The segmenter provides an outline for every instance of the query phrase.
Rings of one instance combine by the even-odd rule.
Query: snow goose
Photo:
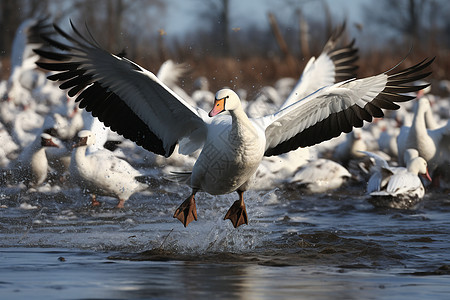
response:
[[[61,88],[68,89],[69,96],[76,96],[79,106],[91,112],[114,131],[133,141],[150,151],[169,157],[178,143],[181,154],[188,154],[203,148],[191,172],[174,174],[179,181],[185,182],[193,189],[190,195],[177,209],[174,216],[186,226],[192,221],[197,219],[195,196],[199,190],[213,195],[226,194],[236,191],[239,197],[225,215],[225,219],[230,219],[234,227],[248,223],[243,194],[263,157],[281,154],[299,148],[313,145],[351,131],[353,127],[362,127],[365,120],[371,122],[373,117],[383,117],[382,108],[395,109],[400,107],[393,102],[409,101],[412,97],[398,93],[418,90],[422,87],[404,85],[412,81],[426,77],[430,73],[422,73],[423,69],[430,65],[433,60],[425,60],[411,67],[393,74],[384,73],[367,78],[349,80],[322,88],[314,93],[276,113],[257,119],[249,119],[242,108],[238,95],[230,89],[223,89],[216,92],[213,108],[210,112],[191,106],[166,86],[152,73],[126,58],[116,56],[103,49],[94,39],[85,37],[72,25],[73,37],[55,25],[55,29],[66,39],[66,44],[47,38],[50,43],[62,50],[57,52],[36,50],[42,57],[54,61],[37,63],[40,67],[55,71],[48,79],[62,81]]]
[[[337,145],[335,149],[334,148],[333,158],[342,163],[343,165],[348,166],[350,161],[353,159],[358,159],[363,156],[359,151],[367,151],[367,146],[365,141],[363,138],[363,129],[357,128],[350,133],[345,136],[345,140],[341,143]]]
[[[281,105],[282,101],[276,89],[270,86],[264,86],[259,92],[255,99],[249,101],[247,107],[246,105],[245,111],[248,116],[255,117],[261,117],[267,114],[271,113],[276,112],[279,106]]]
[[[214,93],[209,90],[209,83],[208,79],[204,76],[200,76],[195,80],[193,84],[194,90],[192,93],[191,97],[198,107],[205,109],[214,101]]]
[[[289,184],[299,187],[310,193],[322,193],[339,188],[345,182],[352,176],[348,170],[339,164],[329,159],[319,158],[319,159],[309,162],[298,169],[297,171],[289,181]]]
[[[280,93],[279,90],[272,87],[263,87],[256,100],[250,101],[246,111],[249,116],[256,117],[275,112],[279,109],[282,109],[294,103],[321,88],[328,85],[356,77],[355,71],[358,67],[354,63],[358,58],[357,53],[358,49],[354,47],[354,40],[349,44],[343,47],[339,47],[341,37],[345,29],[345,23],[335,30],[325,45],[319,57],[311,57],[304,69],[302,74],[284,102],[282,96],[284,96],[285,92]],[[277,85],[284,85],[280,83]]]
[[[95,143],[95,135],[88,130],[81,130],[78,134],[78,140],[73,149],[69,170],[70,169],[71,178],[77,182],[79,186],[89,191],[92,196],[92,204],[95,206],[100,204],[96,199],[95,195],[97,194],[106,196],[117,197],[119,201],[116,208],[124,208],[124,202],[133,194],[147,189],[148,185],[138,181],[136,177],[144,176],[142,173],[135,169],[127,162],[117,157],[109,151],[104,149],[100,149],[87,155],[86,152],[87,148]]]
[[[407,167],[390,167],[384,159],[374,153],[362,152],[375,160],[375,170],[369,180],[367,186],[367,192],[371,197],[370,202],[375,206],[403,209],[411,208],[415,207],[424,196],[425,190],[423,185],[418,175],[423,175],[431,182],[427,167],[427,162],[421,157],[416,149],[407,149],[404,156],[407,163]]]
[[[346,46],[339,47],[341,37],[345,29],[345,22],[341,27],[336,29],[325,45],[319,57],[311,57],[306,65],[300,78],[288,97],[283,104],[280,109],[282,109],[294,103],[321,88],[329,85],[356,77],[355,71],[357,70],[358,66],[354,64],[358,58],[357,53],[358,49],[354,47],[354,40]]]
[[[49,171],[49,167],[46,152],[46,147],[58,147],[58,145],[53,141],[52,136],[46,133],[42,133],[36,137],[34,141],[24,149],[17,159],[13,163],[11,167],[14,183],[18,183],[23,182],[28,187],[41,185],[47,177]]]
[[[160,67],[156,75],[161,81],[178,95],[184,99],[188,100],[191,105],[195,105],[195,103],[185,91],[178,84],[181,78],[189,71],[187,63],[176,64],[173,60],[168,59]]]
[[[255,175],[254,182],[251,186],[252,189],[257,190],[268,190],[276,188],[290,180],[293,175],[298,169],[309,161],[317,158],[317,150],[313,147],[304,147],[306,148],[301,148],[276,156],[264,157]]]
[[[357,59],[357,49],[353,47],[354,41],[343,47],[339,47],[340,41],[346,25],[344,24],[335,31],[327,42],[318,58],[312,57],[307,64],[297,84],[294,79],[288,78],[281,79],[275,84],[276,90],[270,87],[266,87],[261,90],[262,94],[248,104],[246,111],[249,116],[255,117],[262,116],[266,114],[276,112],[280,106],[283,108],[292,104],[320,88],[341,81],[356,77],[355,71],[357,67],[354,63]],[[295,174],[293,173],[308,161],[304,159],[297,159],[296,155],[285,155],[272,159],[265,157],[257,173],[257,186],[266,189],[280,183]],[[364,144],[363,140],[358,140],[355,144]],[[282,99],[286,99],[283,104]]]
[[[51,135],[53,143],[57,145],[57,147],[50,147],[46,148],[46,154],[48,162],[52,172],[51,171],[52,176],[61,182],[64,182],[68,174],[69,169],[73,143],[73,141],[63,141],[59,139],[55,136],[55,132],[52,128],[44,130],[44,132]]]
[[[419,150],[419,155],[427,161],[431,174],[437,168],[441,166],[448,169],[448,164],[450,161],[450,121],[447,121],[447,124],[435,129],[431,130],[427,128],[426,116],[427,112],[431,111],[429,100],[423,97],[418,100],[418,101],[411,127],[409,128],[403,128],[399,136],[397,137],[398,153],[404,153],[405,149],[412,148]],[[399,163],[403,166],[405,162],[401,160],[401,155],[399,155]]]
[[[397,138],[400,132],[400,128],[396,125],[399,125],[395,119],[384,119],[382,123],[380,119],[378,126],[381,132],[380,133],[377,140],[379,150],[383,152],[392,157],[398,157],[398,151]]]
[[[4,168],[8,166],[10,159],[14,157],[19,150],[20,148],[13,140],[13,139],[7,130],[7,128],[0,121],[0,145],[1,143],[0,152],[0,168]]]
[[[21,146],[22,148],[27,146],[32,143],[39,134],[43,131],[42,129],[45,123],[45,118],[35,110],[33,105],[31,105],[16,113],[15,117],[12,122],[11,135],[17,144]]]
[[[12,44],[11,65],[11,73],[8,82],[6,95],[4,96],[10,99],[16,104],[26,105],[33,101],[31,94],[32,89],[39,85],[45,83],[45,77],[44,73],[37,71],[35,63],[39,58],[32,50],[42,45],[42,41],[39,34],[48,34],[51,27],[46,18],[37,19],[36,17],[23,21],[17,30]]]

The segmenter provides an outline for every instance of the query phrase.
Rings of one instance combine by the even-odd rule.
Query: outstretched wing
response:
[[[161,155],[170,156],[179,140],[192,134],[197,138],[206,134],[207,113],[200,109],[192,107],[164,84],[152,73],[126,58],[114,55],[101,48],[93,38],[85,38],[71,23],[74,34],[70,35],[54,24],[56,31],[69,43],[61,43],[48,36],[43,36],[47,43],[61,50],[50,51],[39,49],[34,51],[42,57],[53,62],[42,61],[37,63],[42,68],[57,72],[47,78],[56,81],[61,81],[60,89],[68,90],[68,96],[75,96],[80,108],[84,108],[113,130],[148,150]]]
[[[347,133],[351,131],[353,127],[363,127],[363,120],[371,122],[373,117],[384,117],[382,109],[389,109],[394,110],[400,107],[394,102],[402,102],[410,100],[415,97],[401,94],[420,90],[429,85],[418,86],[406,85],[427,76],[432,72],[422,73],[420,72],[431,64],[434,59],[423,61],[409,68],[390,75],[383,73],[378,75],[357,80],[353,79],[325,87],[278,112],[254,121],[265,129],[266,141],[265,156],[278,155],[302,147],[310,146],[338,136],[343,132]]]
[[[313,57],[309,60],[299,80],[280,109],[285,108],[321,88],[329,85],[356,77],[355,71],[357,70],[358,66],[354,64],[358,57],[357,55],[358,49],[354,47],[354,40],[346,46],[339,47],[340,41],[345,28],[345,22],[341,27],[334,31],[334,32],[326,44],[322,52],[317,59]]]

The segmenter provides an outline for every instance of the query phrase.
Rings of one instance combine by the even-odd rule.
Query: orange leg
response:
[[[119,201],[116,207],[117,208],[124,208],[124,206],[125,200],[123,199],[119,199]]]
[[[244,201],[243,196],[244,191],[236,191],[239,195],[239,200],[235,201],[228,211],[224,218],[224,220],[229,219],[235,228],[236,228],[241,225],[244,224],[248,225],[248,218]]]
[[[195,199],[195,195],[196,191],[194,190],[193,190],[191,195],[181,204],[175,212],[173,216],[175,218],[176,218],[182,222],[185,227],[193,220],[197,221],[197,215]]]
[[[100,202],[96,200],[96,196],[95,194],[91,194],[91,199],[92,203],[91,201],[92,204],[90,204],[94,207],[102,205],[101,204]]]

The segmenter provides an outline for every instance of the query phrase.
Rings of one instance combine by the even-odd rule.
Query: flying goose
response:
[[[353,127],[361,127],[365,121],[371,122],[373,117],[384,116],[382,109],[398,109],[396,102],[408,101],[414,98],[400,93],[420,90],[424,86],[411,86],[406,84],[430,75],[421,71],[431,64],[433,60],[425,60],[411,67],[393,74],[389,72],[362,79],[352,79],[324,87],[277,112],[257,119],[247,117],[237,94],[228,88],[216,92],[213,109],[208,112],[190,105],[166,86],[152,73],[126,58],[114,55],[103,49],[92,37],[84,37],[71,22],[73,37],[54,24],[57,32],[66,39],[66,44],[45,36],[45,39],[59,51],[34,50],[43,58],[54,62],[38,62],[39,67],[56,72],[48,79],[61,82],[60,89],[68,89],[68,96],[76,96],[80,106],[93,114],[113,130],[148,150],[166,157],[170,156],[178,143],[180,153],[187,154],[203,148],[191,172],[175,174],[179,180],[187,183],[193,189],[190,195],[177,209],[174,216],[186,226],[192,221],[197,219],[195,196],[199,190],[215,195],[237,192],[239,197],[225,215],[225,219],[230,219],[234,227],[248,223],[243,194],[263,157],[280,154],[299,148],[313,145],[351,131]]]
[[[322,87],[346,80],[356,77],[355,71],[359,68],[355,63],[358,58],[358,49],[354,47],[355,40],[344,46],[340,46],[342,43],[342,35],[345,29],[345,23],[334,31],[318,57],[311,57],[305,67],[300,77],[284,102],[279,92],[273,87],[267,86],[262,89],[259,96],[255,100],[250,101],[246,109],[247,114],[253,117],[258,117],[284,108],[294,103],[312,93]]]
[[[358,58],[358,49],[354,47],[355,40],[344,46],[340,47],[342,35],[345,30],[346,24],[344,23],[334,31],[324,47],[321,53],[317,58],[311,57],[305,67],[300,78],[287,98],[280,108],[280,110],[294,103],[321,88],[332,84],[356,77],[355,71],[359,68],[354,64]]]

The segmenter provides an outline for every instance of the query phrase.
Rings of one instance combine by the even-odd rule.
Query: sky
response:
[[[259,24],[262,26],[268,26],[268,20],[267,16],[268,12],[274,12],[278,18],[285,16],[291,16],[297,7],[291,7],[283,6],[287,1],[265,0],[231,0],[230,6],[232,13],[230,22],[231,28],[242,27],[250,23]],[[198,15],[195,11],[195,6],[203,2],[192,0],[185,1],[173,0],[169,0],[167,7],[167,15],[160,25],[168,34],[182,35],[187,27],[191,29],[199,23],[197,19]],[[370,0],[326,0],[336,21],[339,22],[347,18],[348,23],[362,23],[363,19],[361,8],[366,3],[370,3]],[[319,19],[321,17],[320,13],[323,12],[321,1],[304,1],[304,3],[301,7],[305,16],[319,13],[319,15],[314,17]]]

